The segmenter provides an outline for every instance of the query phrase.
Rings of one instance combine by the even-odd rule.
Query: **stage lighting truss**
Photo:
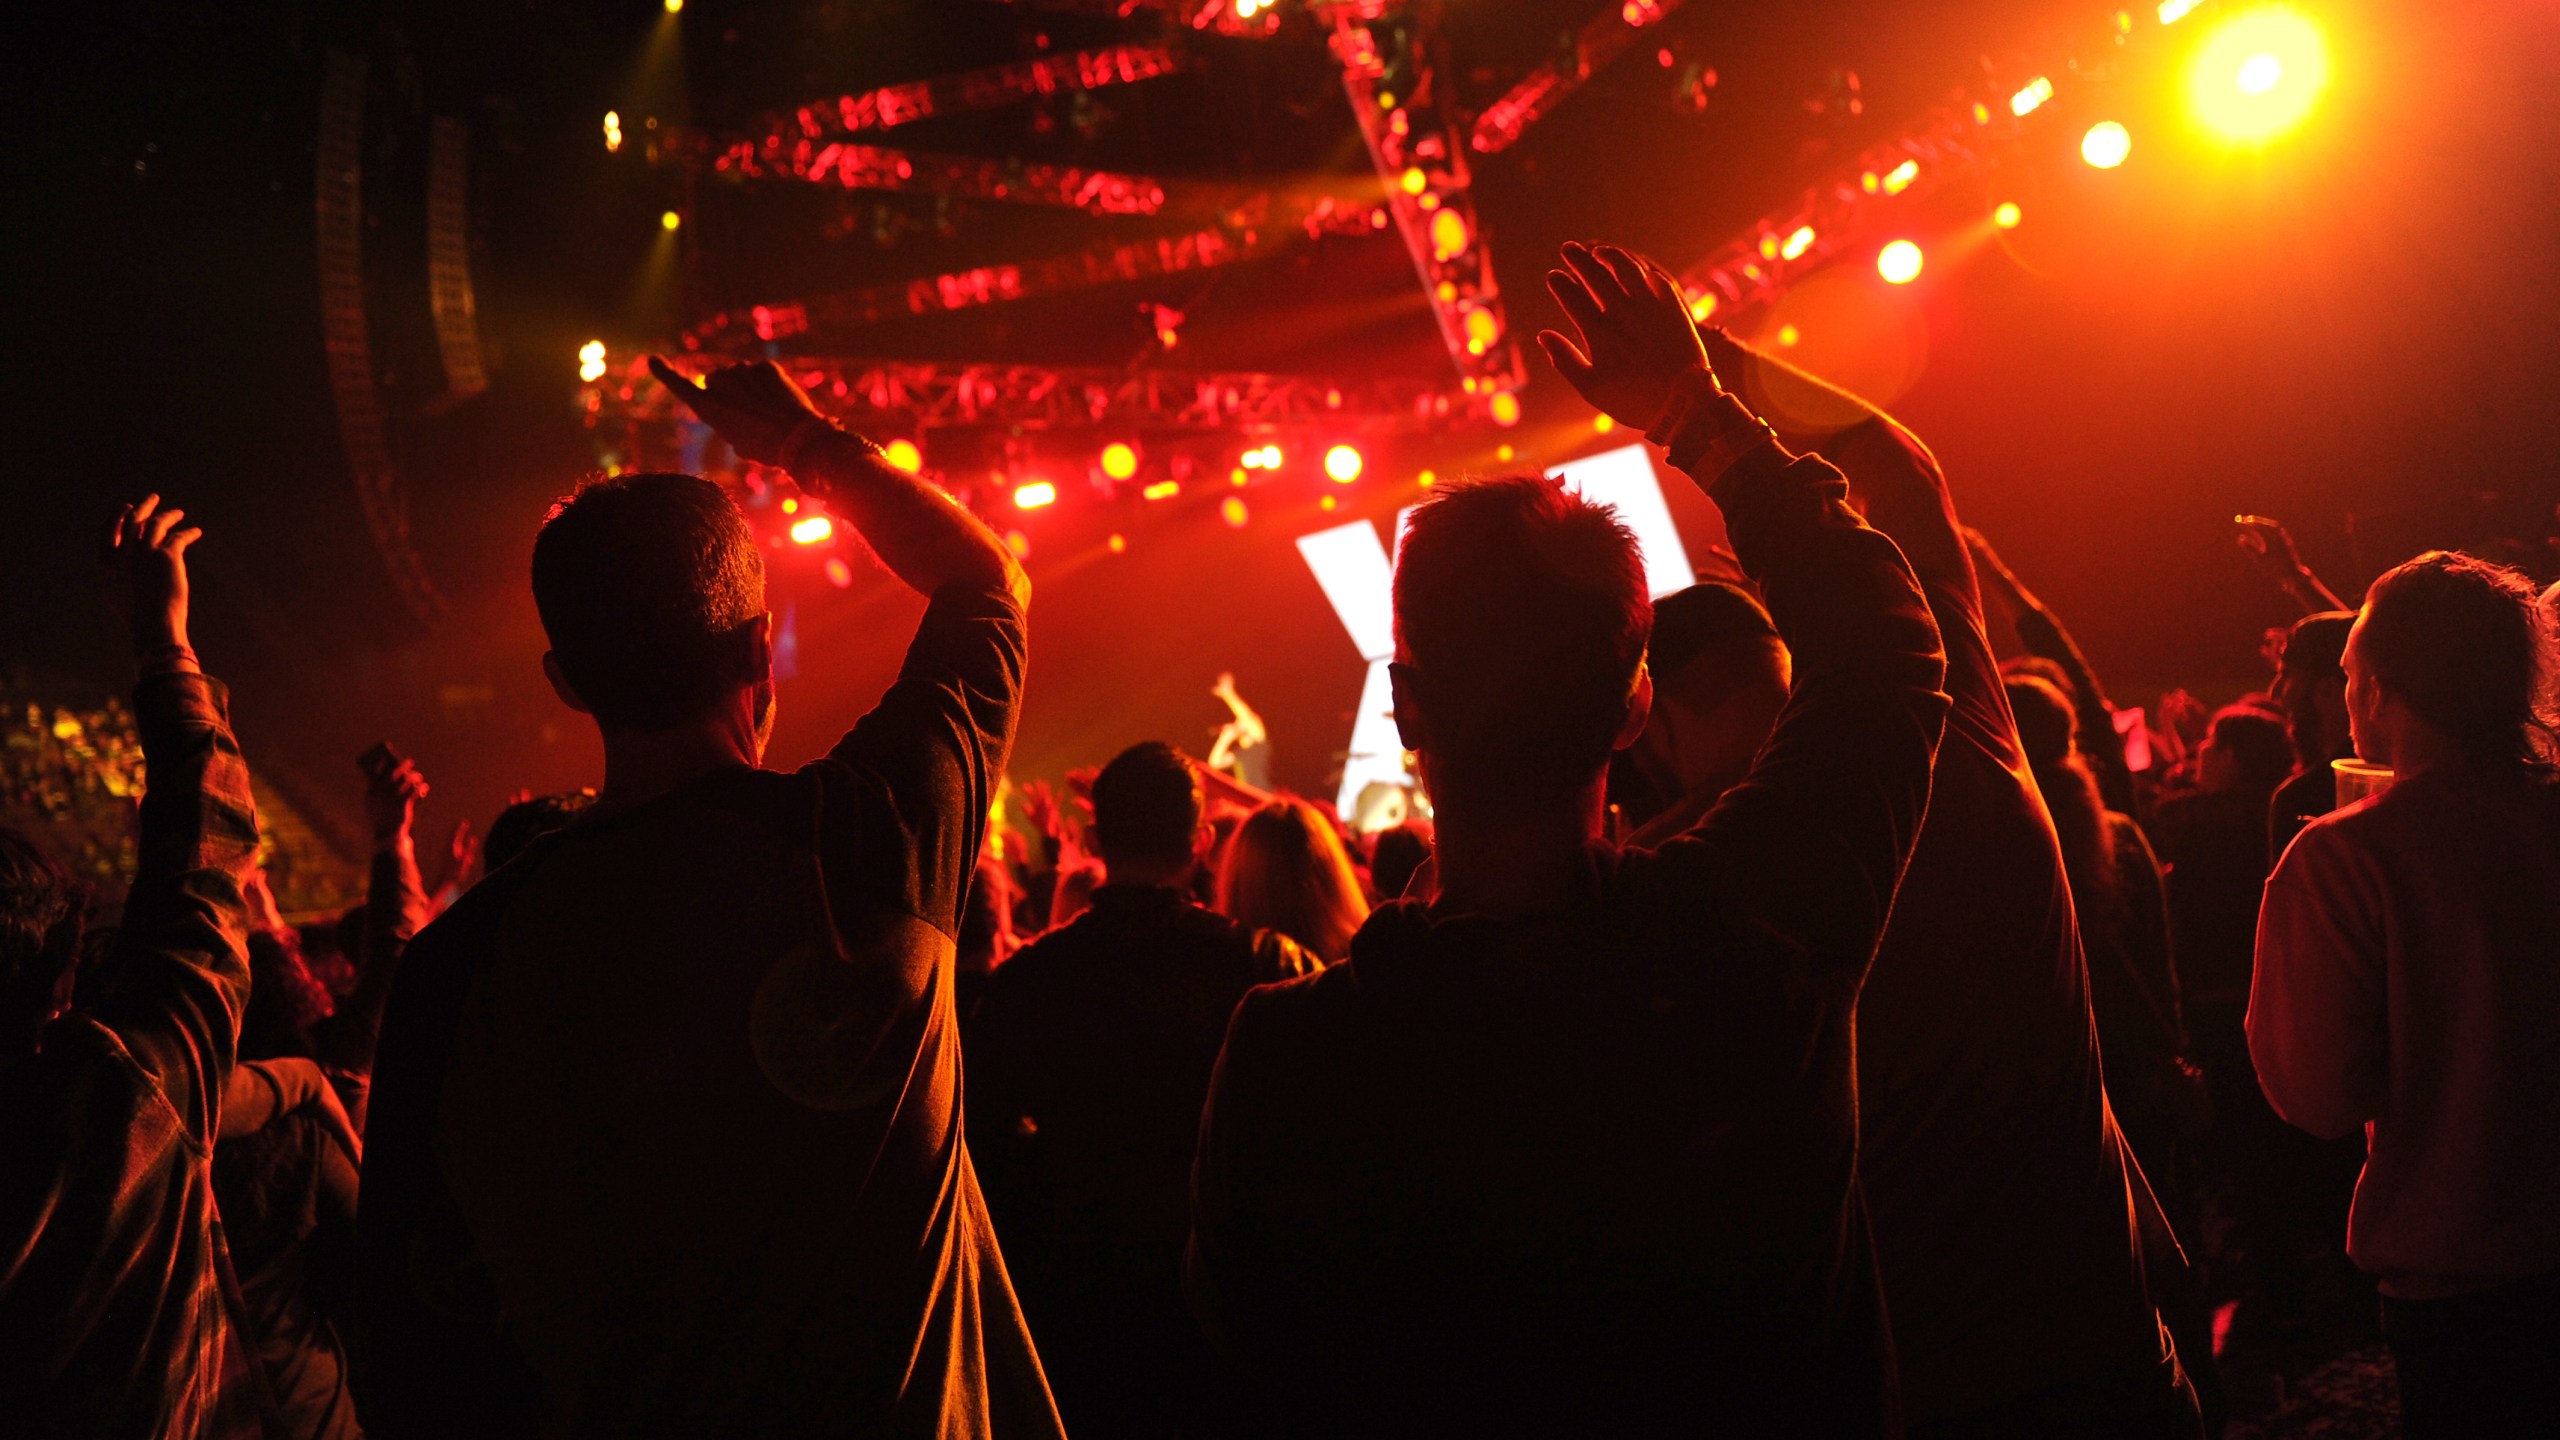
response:
[[[1485,396],[1517,389],[1523,378],[1520,350],[1508,329],[1487,243],[1472,195],[1465,139],[1441,78],[1439,35],[1420,6],[1381,0],[1326,0],[1309,9],[1331,31],[1330,42],[1353,113],[1386,192],[1390,215],[1409,251],[1465,393]]]
[[[1612,0],[1574,34],[1569,54],[1542,64],[1478,114],[1470,132],[1469,147],[1480,156],[1498,154],[1624,51],[1645,31],[1677,9],[1682,0]]]
[[[1919,116],[1895,137],[1864,151],[1850,167],[1802,192],[1788,207],[1767,214],[1681,273],[1694,316],[1722,323],[1770,305],[1795,282],[1849,249],[1865,246],[1890,219],[1890,202],[1905,196],[1915,198],[1951,180],[1978,172],[1995,156],[2015,147],[2030,131],[2052,124],[2059,88],[2050,76],[2095,76],[2111,72],[2118,60],[2110,55],[2062,58],[2042,69],[2016,71],[2005,85],[1986,82]],[[2103,31],[2111,51],[2137,39],[2130,12],[2110,8]],[[2160,8],[2158,30],[2206,6],[2207,0]]]

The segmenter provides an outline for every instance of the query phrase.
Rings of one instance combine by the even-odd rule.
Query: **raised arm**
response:
[[[248,989],[246,885],[253,870],[258,834],[247,770],[227,722],[224,692],[202,674],[188,639],[189,586],[184,554],[201,531],[178,527],[184,512],[160,508],[156,495],[124,509],[109,545],[110,591],[131,625],[140,671],[133,702],[146,762],[137,867],[112,957],[121,983],[94,1014],[119,1037],[200,1142],[211,1143],[218,1128],[219,1101],[235,1061],[238,1031]]]
[[[1549,285],[1582,332],[1589,356],[1554,331],[1538,337],[1557,367],[1591,402],[1665,446],[1673,464],[1699,481],[1723,511],[1740,563],[1755,581],[1795,661],[1791,698],[1753,768],[1698,829],[1661,852],[1682,871],[1710,879],[1709,900],[1839,965],[1863,968],[1882,930],[1926,805],[1933,759],[1948,710],[1937,625],[1901,551],[1848,507],[1842,475],[1819,456],[1794,457],[1709,368],[1674,281],[1622,251],[1569,246]]]
[[[382,743],[357,761],[366,778],[365,808],[374,844],[355,989],[331,1016],[314,1027],[313,1038],[321,1058],[353,1081],[347,1109],[359,1131],[366,1117],[366,1097],[383,1015],[404,949],[426,922],[429,906],[416,857],[413,832],[415,805],[430,789],[413,762]]]
[[[2108,807],[2130,814],[2134,797],[2131,772],[2126,765],[2122,738],[2115,728],[2115,711],[2093,669],[2058,616],[2046,607],[2001,560],[1986,537],[1969,526],[1961,530],[1985,594],[2005,606],[2028,653],[2057,664],[2071,684],[2073,709],[2082,750],[2095,772]]]
[[[1001,539],[933,483],[889,465],[875,445],[827,420],[779,367],[767,361],[719,368],[698,384],[652,356],[652,372],[745,458],[784,470],[857,531],[895,576],[915,591],[930,596],[955,583],[1007,592],[1019,604],[1028,602],[1028,579]]]
[[[2291,535],[2279,521],[2263,516],[2246,514],[2235,516],[2236,545],[2306,614],[2357,609],[2324,584],[2301,558]]]

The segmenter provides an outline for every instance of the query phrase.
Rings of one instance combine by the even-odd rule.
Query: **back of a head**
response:
[[[2475,764],[2547,763],[2553,755],[2553,621],[2522,573],[2456,552],[2436,551],[2422,555],[2382,575],[2369,590],[2356,645],[2385,691],[2456,743],[2466,760]]]
[[[1381,901],[1391,901],[1402,896],[1409,887],[1413,877],[1430,857],[1432,842],[1428,827],[1412,820],[1380,832],[1373,837],[1370,867],[1373,890]]]
[[[1647,655],[1658,686],[1685,672],[1695,660],[1784,645],[1763,604],[1749,592],[1729,583],[1708,580],[1655,600]]]
[[[553,507],[533,548],[532,581],[537,606],[559,668],[601,725],[617,729],[665,732],[702,719],[738,689],[758,682],[749,636],[764,611],[764,564],[744,518],[733,501],[713,482],[681,474],[641,473],[593,481]]]
[[[2077,714],[2065,693],[2048,681],[2033,674],[2018,674],[2004,682],[2023,752],[2031,767],[2041,771],[2065,764],[2073,750]]]
[[[1178,748],[1164,742],[1148,741],[1128,748],[1103,767],[1092,784],[1095,840],[1106,866],[1179,864],[1190,859],[1202,814],[1202,799],[1193,765]]]
[[[2287,633],[2280,664],[2283,671],[2307,678],[2343,678],[2343,656],[2356,616],[2352,611],[2325,611],[2306,616],[2296,621]]]
[[[1393,591],[1398,657],[1427,701],[1429,746],[1424,757],[1444,785],[1451,778],[1497,791],[1560,792],[1588,783],[1606,764],[1644,654],[1652,616],[1641,558],[1632,536],[1610,509],[1575,496],[1553,479],[1525,474],[1451,486],[1415,510],[1397,560]]]
[[[1343,959],[1351,936],[1367,917],[1368,905],[1336,828],[1304,800],[1282,796],[1267,803],[1248,816],[1229,843],[1220,868],[1217,909],[1248,928],[1279,930],[1328,962]]]
[[[482,851],[485,872],[494,874],[522,854],[536,839],[567,827],[597,801],[595,790],[581,789],[517,801],[504,808],[489,827]]]
[[[2291,774],[2295,760],[2289,729],[2281,718],[2262,706],[2242,702],[2223,707],[2212,719],[2207,743],[2226,753],[2234,764],[2237,783],[2246,790],[2271,792]]]
[[[77,961],[89,890],[43,847],[14,828],[0,827],[0,1045],[11,1047],[0,1054],[14,1053],[32,1044],[36,1028],[50,1012],[59,978]]]

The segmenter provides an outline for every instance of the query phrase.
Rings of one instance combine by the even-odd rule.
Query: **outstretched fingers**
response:
[[[1557,331],[1544,330],[1534,337],[1552,365],[1567,382],[1579,389],[1592,374],[1593,365],[1569,338]]]
[[[674,369],[663,357],[652,355],[647,359],[650,371],[672,394],[689,405],[693,405],[708,392],[704,386]]]

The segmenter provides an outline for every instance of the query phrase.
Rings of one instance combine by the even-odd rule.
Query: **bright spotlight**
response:
[[[1522,417],[1521,403],[1515,391],[1496,391],[1487,403],[1489,416],[1495,424],[1506,428],[1517,425]]]
[[[1241,528],[1247,524],[1249,519],[1249,511],[1242,497],[1231,495],[1224,500],[1221,507],[1222,518],[1230,527]]]
[[[830,519],[822,515],[812,515],[794,521],[789,528],[789,536],[796,544],[809,545],[821,543],[832,537],[832,525]]]
[[[2085,133],[2081,147],[2082,158],[2091,166],[2101,169],[2112,169],[2122,164],[2129,155],[2131,144],[2129,132],[2121,123],[2110,120],[2096,123]]]
[[[1057,489],[1053,483],[1043,480],[1024,482],[1013,491],[1013,501],[1018,508],[1026,510],[1037,509],[1051,504],[1057,499]]]
[[[602,378],[607,372],[607,350],[602,340],[591,340],[582,346],[579,352],[580,369],[579,376],[582,382],[592,383]]]
[[[1889,243],[1880,251],[1877,262],[1878,273],[1889,283],[1898,285],[1909,283],[1921,273],[1924,261],[1923,252],[1915,243],[1906,239],[1898,239]]]
[[[2226,140],[2243,144],[2265,143],[2293,127],[2306,116],[2328,83],[2330,65],[2325,42],[2317,25],[2298,11],[2279,5],[2240,12],[2212,31],[2197,50],[2188,76],[2190,97],[2203,126]]]
[[[1327,451],[1324,462],[1326,473],[1337,483],[1350,483],[1358,478],[1363,468],[1363,458],[1359,450],[1347,444],[1333,446]]]
[[[2176,23],[2200,5],[2203,0],[2161,0],[2156,12],[2160,23],[2165,26]]]
[[[899,438],[888,442],[882,449],[882,458],[892,467],[911,474],[920,472],[923,460],[920,448],[911,440]]]
[[[1906,159],[1882,177],[1881,186],[1883,193],[1889,196],[1899,194],[1917,179],[1919,172],[1919,165],[1916,159]]]
[[[609,110],[603,120],[603,132],[605,145],[609,153],[618,152],[623,142],[623,133],[618,112]]]
[[[1148,484],[1141,492],[1144,499],[1154,501],[1172,498],[1180,494],[1181,486],[1179,481],[1168,479]]]
[[[685,0],[664,0],[664,8],[666,13],[670,15],[679,14],[684,7]]]
[[[669,233],[678,229],[682,222],[680,214],[673,210],[663,211],[660,220],[661,228]]]
[[[1712,291],[1703,291],[1690,299],[1689,311],[1694,322],[1703,323],[1715,313],[1718,305],[1718,298]]]
[[[1502,329],[1499,317],[1488,307],[1476,306],[1465,310],[1462,322],[1467,348],[1471,355],[1483,355],[1499,340]]]
[[[1816,233],[1812,226],[1799,226],[1788,236],[1781,247],[1781,254],[1784,259],[1793,260],[1803,255],[1815,243]]]
[[[1433,216],[1429,231],[1435,260],[1445,263],[1464,253],[1471,242],[1471,235],[1465,218],[1453,210],[1443,209]]]
[[[1136,449],[1128,443],[1115,441],[1104,445],[1099,456],[1099,467],[1106,476],[1114,480],[1126,480],[1134,476],[1138,468],[1139,459]]]
[[[2010,107],[2014,116],[2023,117],[2038,108],[2053,97],[2054,89],[2049,77],[2039,76],[2018,91],[2011,98]]]
[[[2014,202],[2002,202],[1993,210],[1992,219],[1995,227],[2005,230],[2015,228],[2022,222],[2023,214],[2020,206]]]

